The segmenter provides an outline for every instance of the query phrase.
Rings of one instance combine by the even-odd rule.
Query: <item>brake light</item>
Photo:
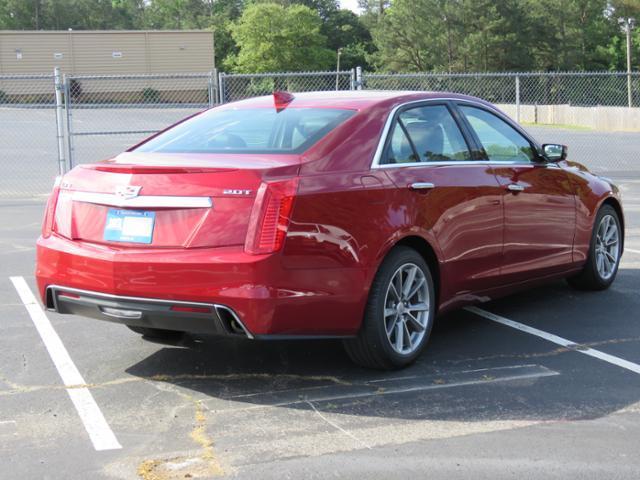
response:
[[[262,183],[257,193],[255,203],[251,213],[245,246],[245,252],[252,254],[265,254],[275,252],[282,248],[287,232],[294,201],[298,186],[298,177],[282,181]]]
[[[53,226],[55,215],[55,211],[58,199],[61,181],[61,176],[56,177],[52,191],[48,199],[45,210],[45,213],[42,226],[42,236],[45,238],[49,238],[53,230]]]
[[[283,110],[293,101],[295,97],[291,93],[283,91],[273,91],[274,104],[277,114]]]

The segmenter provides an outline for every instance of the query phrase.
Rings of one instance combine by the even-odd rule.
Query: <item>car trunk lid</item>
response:
[[[244,244],[250,215],[258,191],[262,182],[269,179],[296,176],[299,165],[299,157],[295,155],[205,154],[171,154],[125,153],[112,160],[78,167],[64,177],[56,207],[54,230],[58,234],[74,240],[105,244],[118,248],[190,248],[228,246]]]

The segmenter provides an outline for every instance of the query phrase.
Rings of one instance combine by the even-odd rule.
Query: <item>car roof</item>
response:
[[[486,101],[474,97],[448,92],[420,91],[393,91],[371,90],[356,90],[348,91],[291,92],[295,99],[288,106],[298,108],[342,108],[359,110],[381,104],[395,105],[412,101],[440,99],[451,99],[470,100],[489,105]],[[229,108],[255,108],[272,107],[274,103],[273,95],[268,95],[241,100],[225,104]]]

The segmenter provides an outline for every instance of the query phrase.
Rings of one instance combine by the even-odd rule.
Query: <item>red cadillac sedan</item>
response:
[[[605,290],[614,281],[623,249],[624,221],[618,189],[608,180],[567,159],[567,148],[556,144],[540,145],[501,111],[481,99],[448,93],[363,91],[292,94],[282,92],[220,106],[185,119],[110,160],[76,167],[57,182],[47,205],[42,232],[37,245],[37,281],[44,304],[51,310],[124,324],[137,333],[157,337],[186,332],[266,339],[341,338],[351,359],[364,366],[387,369],[403,367],[415,360],[427,345],[435,315],[473,302],[482,302],[556,278],[565,278],[576,288]]]

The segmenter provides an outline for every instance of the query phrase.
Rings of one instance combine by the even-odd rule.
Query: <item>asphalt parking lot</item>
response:
[[[640,252],[640,179],[621,179],[627,219],[626,249],[616,281],[610,291],[595,293],[576,292],[561,281],[481,306],[481,310],[455,312],[439,320],[427,351],[412,368],[390,373],[363,370],[352,365],[337,342],[262,343],[189,336],[174,345],[153,344],[118,325],[43,312],[30,295],[35,292],[33,244],[39,230],[43,204],[35,201],[8,201],[0,204],[0,463],[0,478],[86,479],[281,478],[584,478],[638,478],[640,472]]]

